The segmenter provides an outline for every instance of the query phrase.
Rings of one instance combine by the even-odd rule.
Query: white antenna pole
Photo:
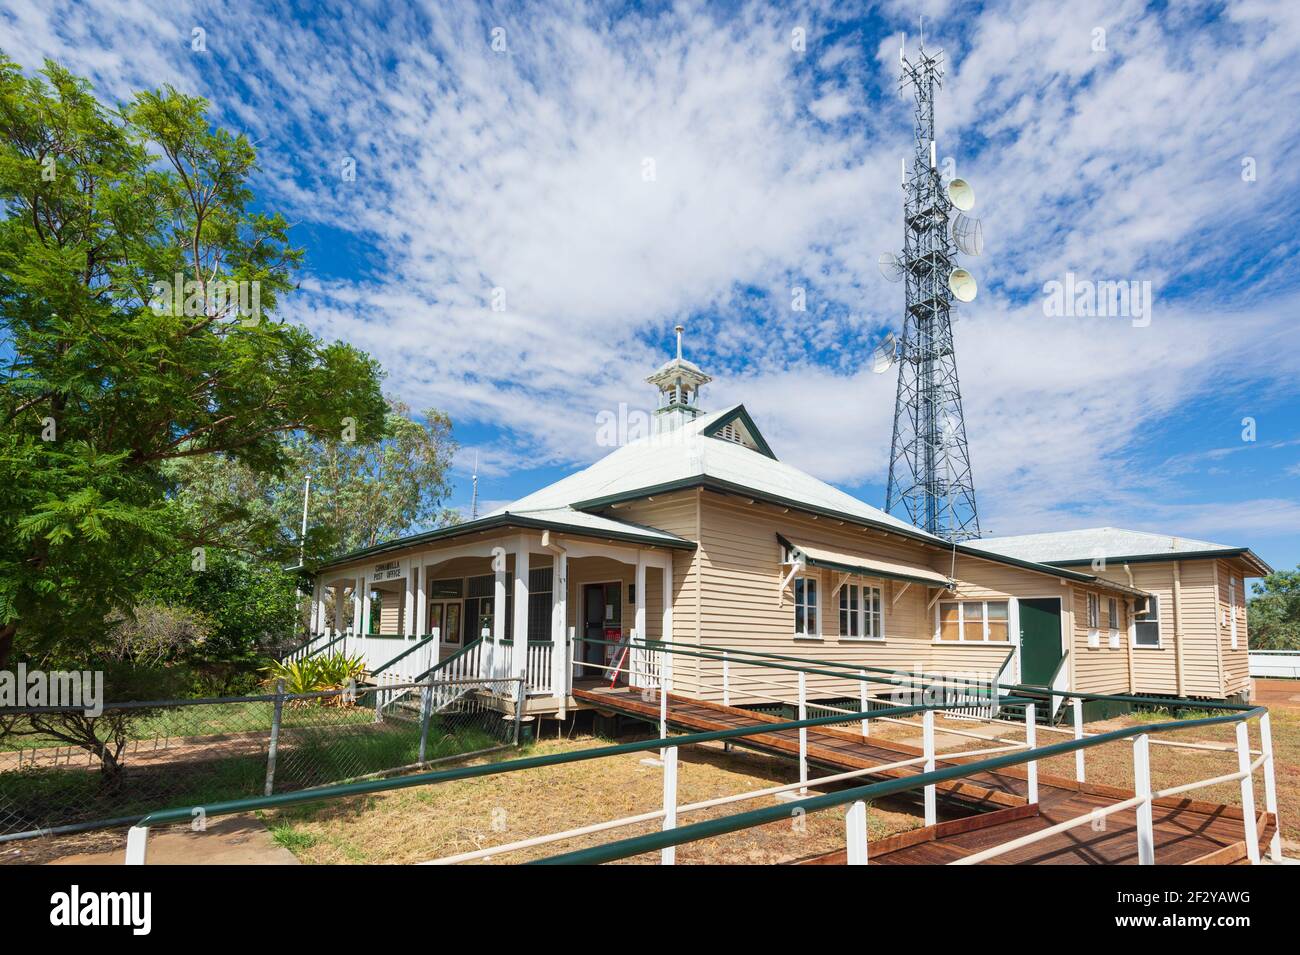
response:
[[[475,464],[472,482],[473,486],[472,492],[471,515],[471,519],[477,519],[478,468],[478,453],[476,452]]]
[[[900,185],[904,187],[906,186],[906,161],[905,157],[900,157]]]
[[[679,324],[675,328],[677,347],[677,352],[676,356],[678,360],[682,360],[682,338],[684,330],[684,326]]]
[[[304,564],[305,556],[305,537],[307,532],[308,520],[308,506],[311,482],[311,475],[307,474],[305,483],[300,541],[300,565]]]
[[[930,146],[930,168],[934,169],[936,165],[936,141],[931,139]]]
[[[924,43],[924,17],[922,14],[919,19],[920,19],[920,45],[923,49]]]
[[[900,35],[900,48],[899,52],[900,64],[905,63],[905,53],[906,33],[902,32]]]

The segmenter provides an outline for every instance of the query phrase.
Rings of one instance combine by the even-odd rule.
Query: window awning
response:
[[[779,535],[778,540],[791,551],[792,558],[798,560],[801,556],[805,566],[817,566],[849,573],[922,584],[927,586],[951,589],[951,582],[946,576],[925,566],[865,557],[789,540]]]

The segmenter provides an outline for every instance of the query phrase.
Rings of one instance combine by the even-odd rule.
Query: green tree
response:
[[[416,530],[455,522],[459,517],[443,505],[451,490],[449,471],[456,449],[450,419],[441,411],[426,409],[422,420],[415,420],[406,405],[390,399],[382,439],[367,443],[297,434],[286,439],[284,450],[288,463],[279,479],[266,480],[235,459],[219,456],[176,462],[171,472],[180,489],[179,500],[195,524],[227,527],[228,537],[250,556],[263,559],[291,552],[296,559],[301,544],[308,567],[341,552],[372,545]],[[308,506],[308,535],[305,542],[300,538],[305,477],[312,477]]]
[[[175,483],[167,462],[220,455],[260,475],[283,475],[294,460],[285,437],[300,433],[323,441],[354,429],[359,443],[384,437],[385,411],[378,365],[371,357],[343,343],[327,343],[272,316],[301,259],[281,215],[254,210],[249,180],[257,165],[250,142],[209,124],[205,102],[172,89],[141,93],[119,110],[101,105],[85,82],[49,61],[39,77],[28,77],[0,53],[0,351],[8,364],[0,370],[0,666],[16,645],[27,656],[87,644],[112,610],[132,607],[141,577],[162,560],[227,543],[223,526],[195,524],[174,502]]]
[[[1252,649],[1300,650],[1300,565],[1293,571],[1278,571],[1253,584],[1254,595],[1248,603],[1248,622],[1249,644]]]

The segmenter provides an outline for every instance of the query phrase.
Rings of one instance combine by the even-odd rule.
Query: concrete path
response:
[[[148,844],[147,864],[194,865],[298,865],[298,860],[290,851],[277,844],[262,822],[251,816],[233,816],[222,818],[210,824],[205,832],[195,832],[186,827],[171,827],[151,832]],[[51,864],[59,865],[123,865],[125,842],[124,836],[121,850],[64,856]]]

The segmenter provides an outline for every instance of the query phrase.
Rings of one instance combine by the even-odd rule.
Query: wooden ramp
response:
[[[1039,774],[1039,804],[1027,804],[1027,775],[1018,769],[1003,769],[993,773],[977,772],[966,779],[937,784],[942,809],[959,817],[868,844],[871,864],[940,864],[950,862],[1132,797],[1131,791]],[[1180,798],[1156,800],[1153,807],[1155,858],[1159,864],[1227,864],[1246,860],[1241,808]],[[1132,810],[1108,816],[1099,832],[1085,825],[990,860],[1010,864],[1136,864],[1136,816]],[[920,748],[831,728],[808,728],[808,762],[836,771],[868,768],[923,755]],[[669,694],[667,716],[670,727],[699,732],[784,722],[780,717]],[[657,700],[643,701],[640,690],[602,687],[573,690],[574,698],[595,709],[625,714],[657,723],[661,711]],[[799,731],[786,729],[746,737],[741,745],[783,756],[799,756]],[[1256,822],[1262,852],[1266,852],[1277,822],[1266,812]],[[873,774],[884,779],[920,774],[921,768],[908,766]],[[843,864],[846,854],[843,850],[810,860],[804,864]],[[937,768],[959,764],[950,760],[937,760]]]

